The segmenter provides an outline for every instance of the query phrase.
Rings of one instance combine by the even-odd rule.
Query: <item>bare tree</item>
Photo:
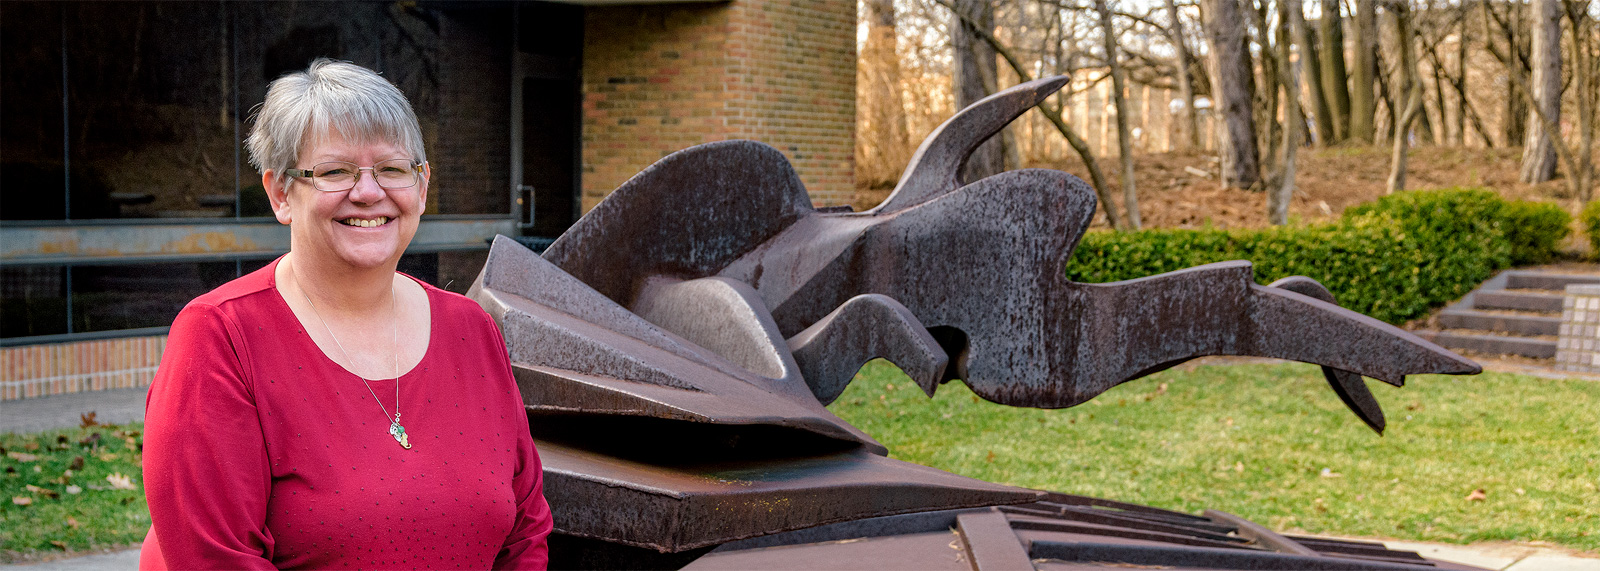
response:
[[[1278,90],[1280,83],[1280,71],[1285,65],[1280,60],[1278,48],[1284,44],[1282,37],[1275,37],[1275,31],[1281,31],[1281,27],[1273,29],[1267,21],[1267,10],[1274,0],[1246,0],[1247,12],[1252,21],[1260,56],[1256,63],[1261,73],[1255,84],[1255,117],[1264,181],[1269,186],[1275,186],[1275,168],[1273,164],[1278,158],[1277,146],[1281,141],[1281,127],[1278,120],[1279,112]]]
[[[1395,79],[1400,88],[1394,99],[1403,106],[1398,114],[1393,136],[1392,166],[1387,186],[1388,194],[1405,188],[1410,129],[1422,108],[1423,95],[1416,69],[1416,61],[1414,45],[1415,37],[1408,0],[1393,0],[1386,5],[1393,21],[1396,44],[1400,59]]]
[[[910,158],[909,138],[902,96],[896,24],[893,0],[863,0],[868,34],[862,52],[858,69],[858,108],[857,177],[873,184],[893,184]]]
[[[1299,97],[1300,87],[1295,66],[1287,64],[1283,72],[1283,85],[1288,115],[1284,131],[1284,154],[1282,174],[1280,184],[1269,191],[1268,210],[1270,223],[1277,225],[1288,224],[1288,207],[1294,191],[1297,150],[1299,146],[1300,132],[1304,124],[1300,111]],[[1290,34],[1301,39],[1301,45],[1309,47],[1310,43],[1305,26],[1301,0],[1280,0],[1279,4],[1288,24]],[[1290,47],[1283,43],[1281,59],[1288,64]],[[1301,62],[1309,63],[1308,52],[1302,52]]]
[[[1470,116],[1473,129],[1479,134],[1479,138],[1486,147],[1493,148],[1494,143],[1484,122],[1468,95],[1466,79],[1465,22],[1464,18],[1462,22],[1463,29],[1458,41],[1457,57],[1458,61],[1457,69],[1454,73],[1443,63],[1435,47],[1425,46],[1425,51],[1434,69],[1443,74],[1445,82],[1451,85],[1457,96],[1457,122],[1456,131],[1460,138],[1455,144],[1465,144],[1465,119]]]
[[[1502,141],[1505,146],[1515,146],[1523,142],[1526,132],[1527,119],[1530,113],[1526,102],[1516,86],[1527,83],[1526,77],[1529,73],[1529,34],[1520,31],[1522,18],[1522,4],[1515,2],[1505,3],[1503,12],[1492,2],[1483,2],[1486,48],[1493,52],[1493,34],[1490,30],[1490,19],[1494,21],[1507,48],[1502,57],[1496,57],[1504,69],[1509,80],[1504,86],[1505,91],[1500,123]]]
[[[1111,12],[1106,0],[1095,0],[1095,5],[1099,13],[1106,60],[1111,73],[1113,84],[1113,100],[1115,109],[1122,177],[1123,197],[1127,213],[1127,226],[1133,230],[1138,230],[1141,225],[1135,183],[1134,161],[1132,154],[1132,138],[1128,115],[1128,108],[1125,95],[1126,80],[1118,53],[1116,31]]]
[[[1576,175],[1566,177],[1568,187],[1574,196],[1583,199],[1591,196],[1591,189],[1582,186],[1589,183],[1589,177],[1577,174],[1592,172],[1592,167],[1586,165],[1581,167],[1571,148],[1560,138],[1557,123],[1537,105],[1530,105],[1534,115],[1533,120],[1538,121],[1544,129],[1554,134],[1550,140],[1559,160],[1569,171]],[[1513,86],[1525,102],[1532,104],[1536,100],[1534,92],[1522,75],[1513,73],[1508,75]],[[1493,57],[1509,67],[1514,63],[1514,54],[1502,52],[1492,40],[1485,42],[1485,47]],[[1504,33],[1510,25],[1504,18],[1496,18]],[[1589,125],[1584,128],[1592,131],[1596,127]],[[1488,23],[1486,19],[1485,26],[1487,33]]]
[[[1336,143],[1348,137],[1351,108],[1350,92],[1346,85],[1348,74],[1346,63],[1341,5],[1340,0],[1321,0],[1322,15],[1319,24],[1319,39],[1321,43],[1320,60],[1321,79],[1319,83],[1331,112],[1333,132],[1327,135],[1329,143]]]
[[[1578,137],[1580,141],[1578,155],[1577,173],[1569,178],[1576,179],[1578,189],[1577,198],[1585,203],[1591,200],[1595,182],[1596,171],[1593,159],[1595,134],[1600,128],[1596,119],[1596,107],[1600,102],[1600,68],[1600,41],[1588,14],[1590,0],[1564,0],[1563,4],[1571,27],[1573,80],[1577,87],[1576,94],[1579,119]]]
[[[1248,49],[1245,23],[1238,0],[1204,0],[1208,17],[1206,28],[1210,40],[1214,71],[1212,92],[1216,109],[1224,126],[1219,130],[1223,185],[1240,188],[1250,188],[1260,181],[1260,166],[1252,104],[1254,89],[1253,67]]]
[[[1291,33],[1300,53],[1298,61],[1301,67],[1300,79],[1307,84],[1306,92],[1311,98],[1310,104],[1317,126],[1317,141],[1321,144],[1327,144],[1335,139],[1334,112],[1328,97],[1321,84],[1324,78],[1321,68],[1322,63],[1319,52],[1320,47],[1314,36],[1315,30],[1306,25],[1301,16],[1302,24],[1298,32],[1291,29]]]
[[[1378,36],[1376,17],[1376,0],[1355,0],[1356,8],[1354,31],[1356,36],[1354,50],[1356,63],[1351,73],[1350,95],[1351,102],[1349,138],[1366,143],[1375,142],[1375,120],[1377,109],[1374,87],[1378,76],[1377,58]]]
[[[962,109],[998,90],[995,65],[995,50],[988,44],[978,39],[978,32],[991,33],[994,28],[994,11],[990,0],[954,0],[953,7],[955,13],[949,27],[954,51],[954,70],[952,78],[956,109]],[[1002,136],[996,136],[985,142],[970,155],[963,172],[963,181],[974,181],[1004,171],[1005,154]]]
[[[1195,111],[1195,94],[1189,71],[1192,66],[1192,57],[1188,49],[1183,23],[1174,0],[1166,0],[1166,9],[1170,22],[1170,38],[1177,54],[1177,76],[1181,97],[1184,103],[1181,119],[1188,149],[1201,149],[1198,115]]]
[[[1088,170],[1102,210],[1111,226],[1118,229],[1127,229],[1123,219],[1116,206],[1117,202],[1111,194],[1097,160],[1087,142],[1062,118],[1060,108],[1047,105],[1040,105],[1036,107],[1056,128],[1080,157]],[[984,42],[1004,59],[1022,82],[1031,81],[1032,76],[1014,53],[989,31],[976,27],[972,27],[978,39]],[[934,0],[952,11],[956,19],[972,24],[970,18],[957,11],[955,5],[947,2],[950,0]]]
[[[1542,115],[1553,125],[1559,125],[1562,87],[1561,64],[1561,21],[1563,13],[1559,0],[1532,0],[1531,83],[1537,115]],[[1520,181],[1531,183],[1547,181],[1554,177],[1557,159],[1552,139],[1560,136],[1559,130],[1545,128],[1544,122],[1535,117],[1530,118],[1525,140],[1520,175]]]

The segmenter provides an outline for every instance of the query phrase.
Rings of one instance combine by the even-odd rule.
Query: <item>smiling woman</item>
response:
[[[381,76],[353,64],[318,59],[308,69],[273,81],[247,144],[276,219],[290,227],[290,253],[193,301],[177,317],[147,403],[145,479],[153,524],[140,562],[143,569],[384,567],[544,568],[551,518],[542,493],[542,471],[499,331],[476,303],[396,272],[400,258],[417,231],[431,178],[416,117],[403,94]]]

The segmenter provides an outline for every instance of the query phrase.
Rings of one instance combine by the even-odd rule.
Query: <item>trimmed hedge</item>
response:
[[[1582,210],[1580,214],[1580,223],[1591,246],[1590,257],[1600,260],[1600,200],[1591,200]]]
[[[1400,192],[1348,210],[1336,222],[1303,226],[1242,230],[1150,230],[1132,233],[1096,231],[1086,234],[1065,269],[1070,280],[1095,283],[1132,279],[1218,261],[1241,259],[1253,261],[1258,282],[1266,283],[1292,275],[1306,275],[1326,285],[1343,306],[1394,324],[1425,315],[1431,308],[1463,296],[1497,270],[1510,266],[1514,260],[1548,258],[1566,232],[1552,230],[1557,217],[1543,205],[1515,205],[1484,189]],[[1559,224],[1564,231],[1570,216]]]
[[[1517,266],[1547,263],[1556,257],[1559,245],[1571,232],[1572,217],[1562,206],[1552,203],[1524,201],[1508,201],[1500,214],[1505,223],[1503,229],[1512,248],[1512,264]]]

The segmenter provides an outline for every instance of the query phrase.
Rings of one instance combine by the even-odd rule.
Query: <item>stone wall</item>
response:
[[[1584,284],[1571,284],[1566,286],[1566,291],[1557,347],[1556,366],[1559,370],[1593,373],[1600,373],[1600,285]]]
[[[612,7],[590,7],[586,13],[583,76],[583,208],[585,212],[632,175],[667,154],[695,144],[728,139],[752,139],[777,147],[794,165],[816,204],[846,203],[853,194],[855,103],[855,3],[787,0],[737,0],[731,3]]]

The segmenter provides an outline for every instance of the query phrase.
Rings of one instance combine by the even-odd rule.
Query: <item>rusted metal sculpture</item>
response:
[[[825,409],[867,360],[883,357],[901,367],[930,397],[941,383],[959,378],[985,399],[1009,405],[1054,408],[1078,405],[1114,386],[1204,355],[1259,355],[1321,364],[1339,397],[1368,425],[1381,432],[1384,418],[1361,375],[1400,385],[1408,373],[1478,373],[1478,365],[1382,322],[1338,307],[1325,288],[1303,277],[1257,286],[1249,262],[1224,262],[1126,282],[1086,285],[1065,280],[1063,267],[1095,211],[1094,192],[1073,175],[1039,168],[1007,172],[964,185],[957,179],[961,164],[976,146],[1063,85],[1067,78],[1049,78],[1009,88],[962,111],[928,137],[893,194],[881,206],[862,213],[814,210],[795,171],[777,150],[748,140],[713,143],[674,153],[630,179],[539,256],[508,239],[497,240],[471,293],[501,324],[545,465],[546,489],[557,518],[551,553],[557,565],[606,567],[753,566],[761,548],[864,537],[960,535],[968,562],[999,561],[1019,568],[1034,559],[1233,565],[1242,568],[1320,561],[1323,569],[1352,568],[1326,554],[1347,551],[1364,562],[1413,568],[1413,557],[1367,546],[1289,539],[1225,514],[1194,515],[986,483],[887,458],[885,447]],[[1087,551],[1070,546],[1082,538],[1119,539]],[[1145,550],[1117,551],[1130,540]]]

